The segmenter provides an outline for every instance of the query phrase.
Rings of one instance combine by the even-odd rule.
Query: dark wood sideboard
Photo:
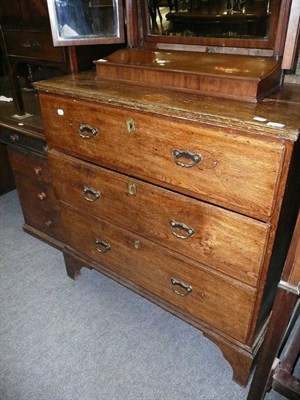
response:
[[[0,143],[0,195],[9,191],[15,188],[15,185],[12,171],[10,165],[9,159],[7,151],[6,146]]]
[[[62,249],[64,245],[63,232],[60,217],[60,213],[57,201],[53,193],[49,168],[47,160],[47,145],[45,136],[43,130],[40,117],[32,117],[25,120],[29,123],[15,121],[11,118],[6,118],[4,114],[10,115],[15,106],[9,104],[5,104],[0,107],[0,139],[1,147],[8,157],[0,161],[2,162],[6,161],[7,165],[13,176],[13,181],[17,190],[23,214],[24,221],[23,230],[57,248]],[[32,93],[27,93],[25,97],[25,102],[29,110],[36,113],[37,109],[34,105],[36,98],[32,97]],[[31,105],[28,104],[27,98],[31,99]],[[8,189],[13,189],[11,185]]]

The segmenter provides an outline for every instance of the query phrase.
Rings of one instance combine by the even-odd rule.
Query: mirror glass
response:
[[[54,45],[74,45],[100,43],[115,43],[123,40],[123,20],[121,4],[121,0],[47,0]]]
[[[264,39],[268,37],[270,16],[270,4],[273,0],[148,0],[148,18],[149,30],[151,35],[182,37],[203,37],[249,39]]]

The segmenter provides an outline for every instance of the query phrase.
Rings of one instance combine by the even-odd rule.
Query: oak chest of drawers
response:
[[[262,340],[298,206],[299,164],[297,160],[297,140],[300,123],[296,105],[275,99],[256,105],[146,88],[97,80],[93,73],[85,73],[81,75],[37,83],[49,150],[48,156],[55,195],[59,200],[67,245],[64,252],[68,274],[75,278],[83,265],[97,269],[158,304],[198,328],[218,345],[233,368],[235,381],[245,384]]]

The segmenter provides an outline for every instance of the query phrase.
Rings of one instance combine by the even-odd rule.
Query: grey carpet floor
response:
[[[12,191],[0,197],[0,400],[176,400],[242,400],[246,399],[248,388],[243,388],[233,382],[231,369],[218,348],[193,327],[99,273],[92,270],[84,269],[80,278],[74,281],[67,277],[62,255],[59,251],[23,232],[22,227],[23,219],[16,191]],[[278,394],[270,391],[265,399],[284,399]]]

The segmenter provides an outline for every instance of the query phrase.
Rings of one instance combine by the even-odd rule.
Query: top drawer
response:
[[[40,98],[47,139],[50,146],[59,147],[70,153],[131,175],[136,176],[195,197],[203,199],[254,217],[264,219],[272,214],[284,150],[284,144],[275,140],[268,142],[256,137],[238,135],[220,128],[186,121],[178,118],[163,117],[126,108],[111,106],[49,94],[41,93]]]
[[[51,33],[46,31],[26,30],[18,30],[10,29],[12,30],[5,29],[4,32],[5,41],[6,41],[7,52],[9,56],[21,57],[37,59],[47,61],[64,62],[64,53],[62,48],[57,48],[53,47],[52,38]]]

